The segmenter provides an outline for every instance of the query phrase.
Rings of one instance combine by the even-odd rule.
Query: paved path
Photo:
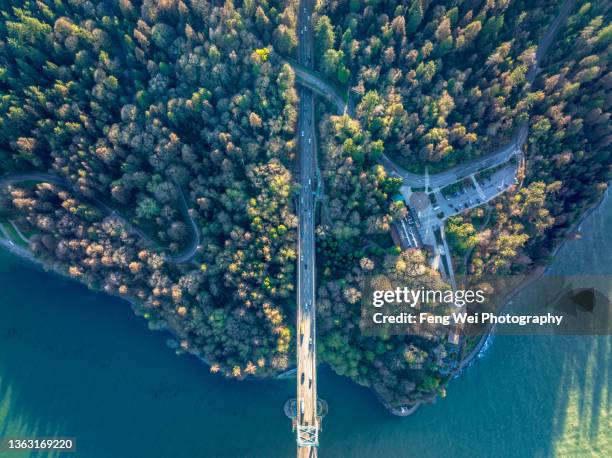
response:
[[[338,114],[348,114],[354,118],[354,113],[350,112],[348,104],[335,87],[328,83],[320,76],[311,69],[307,68],[300,64],[290,60],[288,60],[296,75],[296,79],[299,84],[322,96],[331,102],[335,107]]]
[[[96,197],[89,197],[85,196],[65,179],[59,176],[50,173],[42,172],[20,172],[13,173],[0,177],[0,187],[30,181],[37,181],[50,183],[67,189],[92,203],[106,214],[113,217],[119,221],[127,228],[128,232],[141,238],[148,244],[154,246],[158,249],[161,249],[158,243],[153,240],[139,228],[133,224],[125,217]],[[182,205],[182,211],[189,219],[193,235],[189,244],[181,253],[175,254],[165,254],[165,258],[168,262],[176,264],[186,263],[192,260],[196,253],[197,248],[200,242],[200,236],[195,222],[188,213],[186,202],[182,189],[179,188]]]

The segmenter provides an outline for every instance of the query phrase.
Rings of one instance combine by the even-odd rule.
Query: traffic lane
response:
[[[299,243],[300,259],[299,268],[301,273],[300,280],[300,289],[298,299],[298,317],[303,336],[298,351],[298,364],[301,379],[297,391],[301,411],[300,420],[300,425],[316,425],[316,394],[313,390],[315,385],[311,383],[306,384],[306,380],[312,380],[315,363],[315,359],[310,342],[313,342],[314,298],[314,235],[312,185],[314,180],[313,155],[313,140],[314,136],[311,119],[314,112],[312,94],[309,90],[301,93],[300,113],[302,133],[300,139],[300,181],[301,185],[300,198],[301,209],[300,216],[300,239]],[[308,65],[312,59],[310,34],[312,30],[306,8],[311,9],[310,3],[303,1],[300,5],[300,26],[306,27],[300,39],[300,60]],[[309,447],[299,449],[299,456],[316,454],[316,449]]]
[[[313,32],[311,10],[312,12],[312,5],[307,3],[301,3],[299,7],[298,18],[298,32],[299,36],[298,53],[298,61],[302,64],[309,67],[313,66],[312,52],[313,48]]]

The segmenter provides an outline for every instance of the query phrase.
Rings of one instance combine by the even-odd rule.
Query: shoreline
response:
[[[510,305],[515,297],[536,281],[538,280],[548,272],[560,251],[570,239],[566,237],[557,245],[550,256],[551,261],[548,265],[536,267],[533,271],[528,274],[525,279],[514,289],[506,294],[502,300],[503,304],[499,311],[502,312]],[[460,373],[462,369],[466,368],[478,355],[490,335],[494,334],[496,324],[492,324],[487,327],[485,332],[480,338],[477,344],[466,357],[462,358],[455,373]],[[574,232],[580,231],[583,224],[589,217],[599,209],[608,197],[609,188],[606,188],[600,199],[587,210],[581,216],[567,231],[568,235]]]
[[[551,254],[551,262],[546,266],[539,266],[526,276],[525,280],[513,290],[506,294],[503,300],[504,305],[499,309],[503,312],[512,302],[513,298],[534,282],[541,278],[548,271],[559,252],[570,239],[565,238],[562,242],[557,245]],[[75,280],[56,268],[35,257],[31,251],[17,245],[11,240],[7,238],[0,238],[0,246],[17,257],[30,263],[47,272],[52,272],[64,278]],[[495,335],[495,324],[488,326],[476,345],[466,357],[462,358],[457,367],[452,373],[454,377],[459,376],[478,356],[484,345],[491,335]],[[395,407],[370,388],[378,400],[391,416],[406,417],[415,413],[424,402],[419,401],[413,404]],[[600,198],[598,202],[594,204],[568,229],[567,234],[579,231],[583,224],[591,215],[597,211],[608,197],[608,187]],[[247,376],[238,380],[245,381],[257,381],[290,379],[296,371],[296,367],[291,367],[275,375],[260,377]],[[98,291],[126,301],[130,306],[136,316],[140,316],[135,310],[137,300],[102,291]],[[200,355],[184,349],[184,352],[195,357],[209,368],[212,364]],[[173,339],[180,338],[166,327],[163,326],[156,330],[168,333]],[[173,349],[167,342],[168,348]],[[93,291],[89,286],[84,286]]]
[[[534,269],[526,277],[517,287],[507,293],[502,300],[503,305],[500,309],[501,313],[512,303],[514,298],[548,272],[560,251],[570,239],[566,237],[557,245],[550,255],[551,262],[545,266],[539,266]],[[481,351],[490,337],[495,335],[496,324],[490,324],[480,338],[477,344],[465,357],[460,360],[456,369],[452,372],[453,378],[461,375],[466,368],[477,359]],[[586,220],[599,209],[608,197],[609,188],[607,188],[597,202],[584,212],[578,220],[568,229],[567,234],[579,231]],[[411,405],[401,406],[398,408],[392,406],[375,392],[376,396],[390,414],[401,417],[406,417],[411,415],[416,412],[423,402],[418,402]]]
[[[49,272],[57,275],[65,279],[77,282],[86,287],[89,291],[101,293],[127,302],[132,310],[135,317],[143,317],[136,310],[138,300],[100,290],[95,290],[85,283],[80,282],[57,268],[53,265],[46,262],[35,257],[31,251],[15,244],[11,239],[0,237],[0,247],[22,260],[28,262],[36,267],[41,269],[45,272]],[[282,380],[288,378],[297,371],[295,367],[291,367],[275,375],[259,377],[255,376],[246,376],[235,380],[244,381]],[[180,347],[170,345],[168,341],[181,338],[165,326],[161,326],[156,329],[148,329],[152,331],[165,332],[169,334],[169,338],[165,342],[167,347],[171,350],[175,350]],[[188,350],[182,350],[182,354],[188,354],[196,358],[206,366],[210,368],[212,364],[202,356]],[[177,356],[182,355],[175,352]],[[6,238],[8,234],[4,234]]]

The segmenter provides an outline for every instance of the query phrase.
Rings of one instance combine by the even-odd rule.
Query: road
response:
[[[509,160],[512,156],[521,154],[521,148],[527,137],[527,124],[522,124],[510,144],[479,157],[469,162],[456,166],[438,174],[428,175],[422,175],[410,172],[396,164],[384,154],[381,157],[380,162],[391,174],[403,178],[405,184],[415,188],[426,187],[444,187],[471,175],[481,170],[499,165]],[[335,107],[338,115],[348,114],[351,118],[355,116],[354,110],[333,85],[329,84],[315,72],[298,63],[288,61],[295,73],[297,82],[303,86],[331,101]]]
[[[301,64],[290,61],[288,61],[292,67],[295,73],[297,82],[302,86],[307,88],[329,100],[336,108],[337,114],[349,114],[350,116],[354,116],[345,100],[334,86],[330,85],[321,77],[311,69],[303,66]]]
[[[147,244],[155,247],[161,249],[158,244],[139,228],[133,224],[124,216],[104,203],[99,198],[85,196],[65,179],[59,176],[50,173],[42,172],[19,172],[0,177],[0,187],[31,181],[47,182],[67,189],[99,208],[105,214],[113,217],[123,224],[131,235],[135,235],[143,239]],[[192,236],[189,244],[181,253],[175,254],[164,254],[166,261],[176,264],[181,264],[191,262],[196,253],[200,240],[200,235],[196,224],[188,211],[186,201],[182,189],[179,188],[181,202],[182,212],[189,219],[192,232]]]
[[[549,25],[544,35],[540,40],[536,52],[535,63],[529,70],[526,77],[529,83],[532,83],[540,69],[540,64],[542,60],[546,55],[550,46],[553,42],[555,36],[559,28],[566,20],[574,6],[576,0],[565,0],[557,16]]]
[[[296,357],[297,361],[297,414],[296,421],[297,457],[304,458],[317,456],[319,421],[317,414],[316,341],[315,292],[315,265],[314,210],[315,204],[314,193],[316,189],[316,144],[314,106],[314,96],[311,90],[302,86],[299,91],[300,99],[298,121],[300,192],[299,199],[297,321],[296,329],[297,345]],[[302,66],[313,69],[313,33],[311,21],[314,0],[301,0],[299,4],[298,21],[298,61]]]
[[[521,145],[520,138],[524,142],[527,125],[520,127],[518,133],[509,145],[481,156],[471,161],[451,168],[443,172],[431,175],[422,175],[409,172],[405,170],[393,162],[384,154],[381,157],[381,164],[392,174],[402,178],[405,184],[414,188],[442,188],[461,180],[481,170],[497,166],[506,162],[513,156],[521,154]]]
[[[511,142],[506,146],[483,155],[471,161],[451,168],[443,172],[431,175],[420,175],[405,170],[383,154],[381,158],[381,163],[391,174],[403,178],[405,184],[415,188],[428,186],[432,188],[441,188],[456,182],[482,170],[499,165],[507,161],[513,156],[522,154],[521,150],[527,138],[528,130],[528,123],[523,123],[519,127]],[[298,82],[330,100],[334,103],[338,114],[347,114],[354,116],[353,111],[336,88],[322,79],[317,73],[290,62],[296,74]],[[575,0],[565,0],[554,20],[549,25],[545,33],[538,43],[534,64],[527,73],[527,82],[532,83],[539,70],[539,65],[553,42],[554,38],[560,27],[564,23],[575,4]]]
[[[520,126],[518,131],[511,143],[499,149],[481,156],[471,161],[457,166],[440,173],[431,175],[422,175],[410,172],[396,164],[383,153],[380,161],[385,168],[394,175],[402,178],[407,185],[417,188],[423,187],[427,184],[431,187],[444,187],[481,170],[499,165],[509,160],[512,156],[521,154],[521,148],[527,138],[527,124]],[[329,84],[315,72],[298,63],[288,61],[296,74],[296,79],[299,84],[324,97],[332,102],[336,109],[338,115],[348,114],[351,118],[355,116],[354,110],[333,85]]]

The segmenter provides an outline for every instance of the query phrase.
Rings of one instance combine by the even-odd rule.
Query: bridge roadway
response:
[[[314,96],[310,89],[301,86],[299,90],[300,101],[298,118],[299,162],[300,190],[299,201],[297,322],[296,328],[297,340],[297,399],[296,431],[297,435],[297,457],[302,458],[317,456],[319,421],[317,417],[316,340],[315,305],[315,250],[314,227],[314,196],[316,177],[316,142],[314,112]],[[313,69],[313,34],[311,17],[314,0],[301,0],[299,4],[298,23],[298,62],[305,67]]]

